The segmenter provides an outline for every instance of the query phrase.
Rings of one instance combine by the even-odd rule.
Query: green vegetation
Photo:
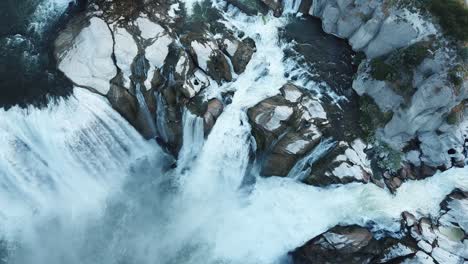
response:
[[[393,113],[389,112],[383,113],[375,103],[371,97],[367,95],[362,95],[359,100],[359,109],[360,111],[359,124],[363,132],[365,138],[369,139],[372,138],[377,128],[382,127],[392,119]]]
[[[375,152],[377,160],[376,159],[376,164],[380,169],[384,171],[388,171],[392,173],[396,173],[401,167],[402,158],[402,154],[401,151],[397,151],[392,148],[387,144],[383,142],[378,142],[375,144]]]
[[[188,17],[186,14],[185,5],[182,11],[183,18],[187,17],[186,21],[184,21],[183,26],[183,31],[189,31],[193,33],[203,33],[203,31],[207,30],[214,34],[224,32],[224,25],[218,21],[222,21],[222,17],[218,10],[212,6],[212,2],[209,0],[203,0],[203,1],[195,3],[192,8],[192,15]]]
[[[446,34],[451,36],[459,40],[464,41],[468,41],[468,9],[464,5],[463,0],[429,0],[429,9],[433,15],[437,17],[441,26],[444,30]]]
[[[387,63],[384,59],[380,58],[376,58],[371,61],[370,68],[370,73],[373,78],[377,80],[384,81],[394,81],[398,76],[398,71],[394,64]]]
[[[397,65],[401,65],[407,69],[411,69],[421,64],[424,59],[430,55],[429,51],[431,47],[430,46],[431,42],[427,41],[423,41],[425,42],[420,42],[412,45],[404,49],[396,54],[392,60],[392,64]]]
[[[431,56],[431,52],[433,41],[422,41],[414,44],[408,47],[396,50],[386,57],[381,57],[371,60],[370,65],[370,74],[374,79],[382,81],[388,81],[392,83],[392,86],[395,92],[403,96],[404,98],[409,99],[413,94],[415,89],[412,85],[413,73],[414,68],[421,64],[425,58]]]
[[[468,47],[464,47],[459,49],[459,54],[461,58],[464,62],[468,64]]]
[[[448,124],[453,125],[458,124],[459,120],[459,114],[457,112],[453,111],[447,116],[446,120]]]
[[[393,52],[385,59],[381,57],[373,59],[371,62],[371,76],[375,79],[380,80],[395,81],[399,77],[401,72],[405,72],[412,71],[416,67],[421,64],[423,60],[431,54],[430,52],[432,41],[422,41],[405,48],[399,49]]]
[[[459,65],[454,66],[449,72],[449,79],[455,86],[459,86],[463,83],[465,75],[466,75],[466,71],[463,66],[459,64]]]

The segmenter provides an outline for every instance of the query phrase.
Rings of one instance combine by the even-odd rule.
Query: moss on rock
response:
[[[367,95],[363,95],[365,96],[360,97],[359,104],[360,115],[359,120],[359,124],[363,132],[364,137],[368,139],[372,138],[377,128],[382,127],[392,119],[393,113],[391,112],[381,112],[379,108],[371,97]]]

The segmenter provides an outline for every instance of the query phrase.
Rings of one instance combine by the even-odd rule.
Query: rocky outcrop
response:
[[[247,38],[241,41],[238,45],[238,47],[232,56],[232,62],[234,69],[235,73],[240,74],[244,72],[247,65],[255,52],[256,48],[255,42],[251,39]]]
[[[458,108],[458,112],[465,112],[458,107],[468,98],[468,87],[466,65],[457,53],[453,43],[445,39],[431,17],[430,12],[420,11],[421,5],[402,4],[397,1],[375,0],[356,1],[352,0],[316,0],[301,2],[300,10],[321,19],[323,31],[348,40],[353,49],[366,55],[367,59],[362,62],[353,84],[353,89],[360,95],[368,95],[376,102],[382,112],[393,113],[393,118],[380,130],[375,126],[375,137],[397,151],[403,151],[411,141],[417,140],[420,144],[418,148],[419,157],[415,161],[433,167],[450,167],[462,164],[466,153],[464,145],[466,137],[463,115],[459,115],[456,123],[449,124],[446,120],[453,116],[452,109]],[[415,160],[406,160],[410,163]]]
[[[313,165],[311,172],[305,180],[306,183],[316,186],[327,186],[331,184],[344,184],[352,182],[360,182],[367,183],[371,181],[378,182],[378,180],[374,179],[370,160],[366,153],[369,147],[361,139],[357,139],[350,143],[340,141],[335,148],[324,156],[317,164]]]
[[[377,239],[368,229],[358,226],[337,226],[314,238],[291,253],[294,263],[307,264],[314,263],[434,263],[460,264],[466,262],[468,258],[466,249],[468,238],[466,231],[468,227],[465,213],[468,208],[468,193],[455,189],[441,204],[440,215],[434,219],[426,217],[418,217],[408,212],[403,212],[401,234],[393,238],[389,236]]]
[[[309,12],[310,15],[322,18],[324,31],[342,38],[348,39],[351,46],[357,51],[362,51],[366,54],[368,58],[375,58],[386,54],[396,49],[401,48],[422,39],[427,36],[436,34],[435,28],[432,24],[417,13],[410,12],[409,10],[396,8],[390,1],[378,0],[356,1],[349,1],[335,0],[331,1],[319,0],[315,0],[311,5]]]
[[[155,1],[143,4],[131,4],[124,1],[96,1],[87,11],[69,23],[55,41],[55,54],[59,68],[76,86],[83,87],[107,97],[111,105],[147,138],[155,138],[171,152],[176,154],[182,145],[182,114],[185,108],[197,109],[196,113],[204,119],[206,135],[211,129],[224,108],[221,98],[205,96],[204,91],[230,81],[244,71],[255,51],[255,42],[249,38],[240,38],[221,24],[216,24],[217,29],[224,33],[215,35],[209,27],[196,19],[204,19],[204,14],[194,14],[190,17],[181,16],[176,1]],[[206,6],[204,11],[213,14],[219,11],[210,6]],[[183,27],[195,28],[198,30],[190,31]]]
[[[421,259],[425,259],[427,263],[463,263],[467,261],[468,255],[466,251],[466,247],[468,243],[468,238],[466,234],[468,227],[465,213],[468,208],[468,194],[459,190],[455,190],[441,203],[441,215],[436,219],[431,219],[425,217],[418,219],[413,215],[407,212],[403,212],[403,227],[410,236],[417,241],[418,251],[415,256],[409,259],[404,263],[413,263]]]
[[[263,155],[262,169],[261,174],[265,176],[286,176],[300,158],[311,151],[320,141],[323,133],[319,130],[327,124],[326,114],[321,104],[318,100],[311,97],[302,89],[292,84],[287,84],[280,89],[281,94],[264,100],[248,110],[248,116],[253,128],[253,132],[257,143],[258,149]]]
[[[405,257],[414,255],[416,251],[416,246],[414,240],[401,241],[389,237],[379,240],[375,239],[372,233],[368,229],[354,225],[352,226],[337,226],[311,240],[301,247],[292,252],[293,263],[301,264],[324,263],[348,264],[377,263],[402,263],[397,261]]]

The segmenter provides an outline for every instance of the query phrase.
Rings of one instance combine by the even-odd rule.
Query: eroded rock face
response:
[[[215,25],[224,33],[215,35],[203,24],[194,25],[191,17],[180,16],[180,9],[177,1],[154,1],[146,3],[141,2],[131,4],[126,1],[97,1],[89,6],[87,11],[69,23],[55,41],[55,53],[60,70],[78,86],[87,88],[108,98],[113,107],[148,139],[156,137],[170,151],[176,155],[182,144],[182,112],[190,104],[196,108],[205,110],[196,112],[204,118],[206,135],[211,129],[224,108],[221,98],[206,97],[204,93],[213,85],[219,85],[232,81],[234,77],[243,72],[255,51],[255,42],[248,38],[240,38],[221,24]],[[191,33],[185,27],[194,28],[198,29]],[[213,9],[209,12],[219,12]]]
[[[441,203],[441,215],[436,219],[424,218],[418,219],[413,215],[407,212],[403,213],[403,224],[408,233],[417,241],[418,251],[414,257],[408,259],[405,263],[413,263],[422,259],[428,263],[464,263],[468,257],[466,250],[468,242],[466,231],[468,227],[465,213],[468,206],[468,198],[467,193],[459,190],[455,190]]]
[[[271,9],[274,11],[274,15],[278,17],[281,16],[282,10],[283,12],[282,1],[280,0],[260,0],[265,4]]]
[[[309,12],[310,15],[321,18],[323,22],[323,28],[325,32],[336,35],[339,37],[349,39],[350,43],[355,50],[365,52],[368,58],[375,58],[386,54],[398,48],[404,47],[427,36],[436,34],[435,28],[430,22],[425,21],[423,17],[416,13],[412,13],[405,9],[401,10],[391,6],[384,1],[378,0],[355,1],[353,0],[347,1],[335,0],[331,1],[319,0],[315,0],[311,5]]]

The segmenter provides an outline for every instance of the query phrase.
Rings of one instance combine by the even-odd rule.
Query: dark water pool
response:
[[[56,63],[52,54],[53,42],[57,33],[69,18],[84,8],[86,1],[71,1],[63,0],[58,12],[41,12],[39,17],[37,11],[47,0],[0,0],[0,107],[8,108],[14,105],[25,106],[31,104],[38,106],[44,106],[51,99],[61,96],[66,96],[72,92],[72,84],[56,68]]]
[[[282,38],[287,41],[293,43],[293,48],[285,53],[286,55],[296,60],[301,67],[306,67],[308,73],[294,77],[302,79],[308,79],[320,83],[324,83],[323,96],[322,101],[332,127],[329,132],[330,135],[339,140],[353,139],[362,133],[358,123],[359,115],[359,98],[352,88],[353,77],[358,67],[354,63],[356,54],[346,40],[337,37],[326,33],[322,30],[321,21],[317,18],[309,16],[291,17],[291,22],[286,26],[282,32]],[[330,96],[331,94],[344,98],[337,103],[336,97]]]

